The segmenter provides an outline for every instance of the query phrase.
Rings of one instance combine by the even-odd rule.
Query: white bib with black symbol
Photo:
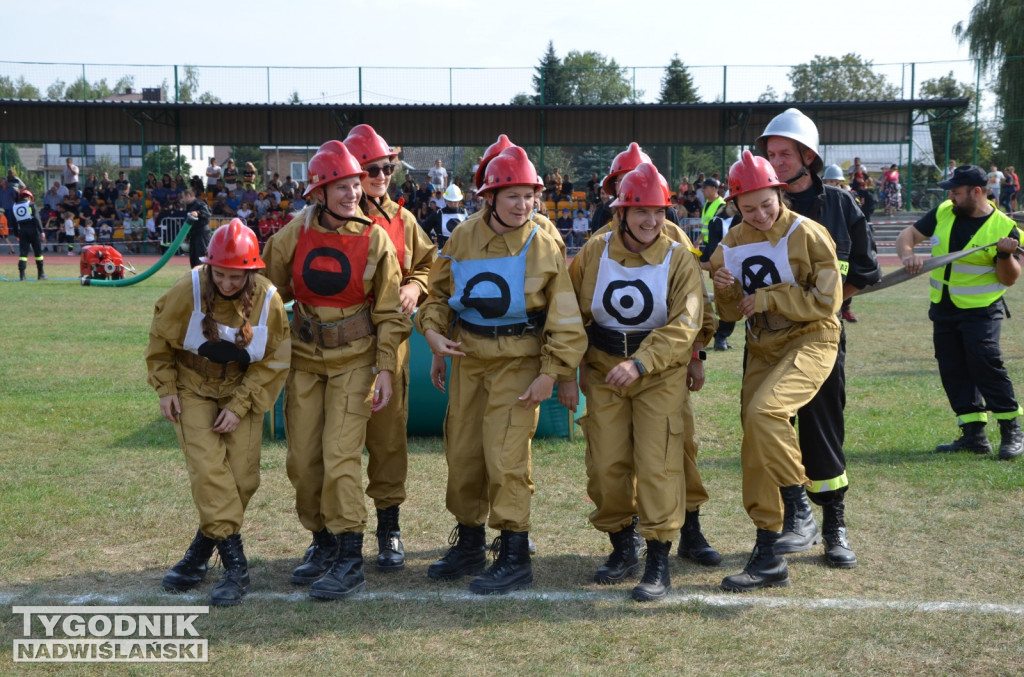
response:
[[[668,320],[668,283],[672,251],[679,243],[673,242],[662,263],[655,265],[651,264],[638,267],[626,267],[608,257],[609,240],[612,232],[604,235],[605,244],[604,251],[600,260],[591,308],[594,321],[604,328],[623,332],[648,331],[665,326]]]
[[[452,231],[456,226],[467,218],[467,214],[463,213],[441,213],[441,228],[443,236],[447,238],[451,236]]]
[[[26,202],[27,203],[18,203],[13,206],[13,215],[15,219],[20,222],[23,221],[28,221],[32,219],[32,208],[30,204]]]
[[[730,247],[722,244],[724,265],[740,283],[744,294],[748,295],[753,293],[758,289],[780,283],[796,284],[788,256],[788,239],[803,219],[799,217],[794,222],[789,230],[775,246],[766,241]]]
[[[202,331],[202,320],[206,317],[201,308],[201,299],[199,269],[191,270],[193,298],[194,304],[183,346],[186,351],[198,354],[201,346],[208,342]],[[271,284],[268,289],[258,323],[252,326],[252,339],[245,349],[249,356],[250,363],[256,362],[262,359],[265,353],[268,335],[267,321],[272,298],[276,292],[276,287]],[[217,323],[219,339],[234,344],[238,329]]]

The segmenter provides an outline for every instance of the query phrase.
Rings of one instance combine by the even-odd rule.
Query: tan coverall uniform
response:
[[[366,446],[368,454],[366,494],[373,500],[376,508],[381,510],[405,502],[408,461],[407,427],[409,412],[408,396],[410,351],[408,340],[403,340],[398,349],[398,369],[392,376],[393,394],[390,404],[382,410],[372,414],[366,432]],[[369,215],[376,220],[378,216],[390,223],[384,228],[392,239],[396,252],[400,252],[401,286],[414,282],[420,289],[419,304],[426,298],[429,271],[436,256],[436,248],[412,214],[385,195],[381,205],[385,213],[380,215],[373,204],[369,206]],[[399,221],[403,232],[402,241],[396,242]]]
[[[696,432],[696,424],[691,393],[688,388],[684,388],[682,410],[683,446],[684,450],[685,502],[687,513],[696,511],[710,499],[697,466],[698,447]],[[706,287],[702,285],[703,297],[703,317],[701,329],[694,340],[694,344],[700,343],[702,347],[710,343],[718,326],[718,319],[712,306],[712,301]],[[681,227],[667,220],[664,223],[664,233],[673,241],[681,244],[692,252],[697,251],[689,237]],[[618,212],[614,211],[611,221],[593,234],[590,239],[598,238],[607,232],[615,232],[619,230],[621,222]],[[693,345],[688,351],[692,355]]]
[[[416,315],[416,328],[425,333],[429,328],[458,342],[466,357],[453,357],[448,409],[445,421],[445,450],[449,472],[445,505],[461,525],[475,527],[486,523],[496,530],[529,531],[532,487],[530,480],[530,447],[538,416],[538,407],[526,409],[518,399],[539,374],[547,374],[558,380],[570,380],[586,348],[587,339],[559,243],[542,231],[536,233],[526,253],[526,273],[523,290],[528,313],[546,312],[542,331],[518,336],[485,337],[464,328],[447,302],[455,290],[450,258],[460,261],[518,256],[536,225],[531,223],[504,235],[497,235],[482,218],[471,218],[456,227],[430,271],[429,296]]]
[[[841,328],[837,316],[842,300],[842,279],[833,241],[823,226],[805,218],[793,229],[799,215],[783,207],[777,222],[767,231],[760,231],[745,223],[730,229],[710,259],[712,275],[725,265],[725,249],[765,242],[776,248],[787,237],[780,260],[787,260],[794,279],[756,287],[754,315],[748,319],[735,307],[745,294],[740,284],[743,275],[763,278],[768,270],[761,259],[745,268],[728,289],[716,291],[715,303],[721,318],[726,321],[746,320],[746,357],[741,395],[743,494],[745,508],[759,530],[782,531],[783,509],[779,487],[810,484],[802,464],[796,431],[789,420],[812,398],[831,371],[836,358]]]
[[[250,362],[244,372],[233,366],[228,376],[202,374],[182,362],[186,334],[194,307],[191,273],[179,280],[157,301],[145,355],[149,383],[160,397],[178,394],[181,407],[175,429],[186,460],[194,502],[198,511],[201,532],[210,539],[221,540],[240,532],[246,507],[260,483],[260,453],[264,413],[273,407],[287,376],[292,342],[280,293],[270,299],[266,323],[267,341],[262,359]],[[218,296],[211,313],[217,323],[234,328],[240,327],[243,321],[241,303]],[[271,282],[257,273],[250,322],[253,327],[258,326]],[[227,409],[240,418],[237,430],[222,435],[211,429],[222,408]],[[199,270],[201,297],[208,283],[205,266]],[[215,363],[208,363],[211,371],[217,368]],[[208,364],[196,355],[199,363]]]
[[[294,298],[295,252],[300,243],[308,210],[315,210],[309,229],[336,243],[336,238],[368,237],[369,243],[361,279],[364,291],[362,299],[345,308],[296,302],[294,312],[325,325],[354,317],[368,309],[375,333],[327,349],[318,342],[303,342],[293,324],[292,360],[285,393],[285,421],[288,444],[287,471],[296,493],[296,507],[301,524],[313,533],[326,527],[333,534],[364,531],[367,516],[362,487],[361,459],[373,398],[373,389],[377,370],[398,371],[397,348],[411,333],[410,319],[401,311],[398,290],[400,271],[393,244],[381,228],[367,224],[362,212],[356,213],[357,220],[348,221],[335,232],[321,227],[317,218],[319,207],[311,204],[267,241],[263,254],[268,274],[286,301]]]
[[[631,356],[614,355],[591,344],[585,356],[587,413],[582,420],[587,442],[588,493],[596,507],[589,517],[597,530],[614,533],[629,525],[634,515],[639,515],[639,531],[645,540],[672,541],[683,523],[685,504],[685,456],[683,440],[694,433],[686,429],[683,407],[687,391],[687,369],[694,340],[701,329],[705,293],[697,260],[685,246],[676,246],[666,230],[649,248],[639,253],[630,252],[624,245],[619,229],[612,231],[607,244],[607,258],[626,268],[661,266],[669,256],[665,294],[666,324],[653,329]],[[570,273],[585,324],[595,323],[593,307],[601,260],[605,253],[605,235],[594,235],[570,264]],[[611,369],[631,357],[643,364],[644,374],[627,388],[608,386],[604,379]]]

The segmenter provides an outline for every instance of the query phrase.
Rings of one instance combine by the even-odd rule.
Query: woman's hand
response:
[[[447,370],[447,359],[441,356],[433,355],[430,370],[430,381],[433,386],[442,392],[446,392],[446,386],[445,386]]]
[[[702,389],[705,382],[705,376],[704,361],[697,359],[691,359],[687,367],[687,387],[690,392],[696,392]]]
[[[534,380],[523,394],[518,399],[523,402],[524,408],[529,409],[540,404],[541,402],[550,398],[555,384],[555,380],[552,376],[544,374],[539,374]]]
[[[576,412],[579,401],[579,389],[575,380],[563,381],[558,382],[557,394],[559,403],[571,411]]]
[[[712,277],[715,288],[723,290],[731,286],[735,280],[735,279],[731,271],[727,268],[724,267],[717,270]]]
[[[744,316],[749,317],[754,314],[756,295],[754,294],[750,294],[743,297],[743,299],[737,304],[737,308]]]
[[[424,334],[426,340],[431,349],[432,353],[436,356],[465,356],[465,353],[457,350],[461,343],[450,340],[432,329],[428,329]]]
[[[399,293],[402,311],[410,317],[416,309],[420,294],[420,287],[416,284],[411,282],[399,287]]]
[[[610,370],[606,376],[605,382],[609,385],[622,388],[627,387],[637,380],[640,376],[639,372],[633,360],[625,360]]]
[[[388,404],[393,393],[392,386],[392,373],[388,370],[381,370],[377,375],[374,387],[373,400],[373,404],[371,408],[371,413],[375,413],[385,408]]]
[[[177,394],[170,395],[161,397],[159,401],[160,411],[162,417],[173,423],[177,423],[181,408],[180,401]]]
[[[237,428],[241,418],[226,408],[221,410],[213,426],[213,431],[222,434],[234,432]]]

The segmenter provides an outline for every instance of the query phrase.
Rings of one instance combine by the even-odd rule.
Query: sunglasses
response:
[[[394,172],[397,165],[389,163],[382,166],[369,166],[364,169],[370,178],[377,178],[382,172],[386,176],[391,176]]]

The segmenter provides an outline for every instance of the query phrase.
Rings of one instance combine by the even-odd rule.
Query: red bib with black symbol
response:
[[[369,227],[360,235],[325,233],[309,229],[302,230],[297,242],[292,271],[294,297],[298,301],[307,305],[346,308],[364,303],[367,299],[363,281],[369,249]]]
[[[393,218],[389,221],[382,215],[377,215],[370,217],[373,222],[383,228],[388,235],[396,250],[397,258],[400,265],[403,278],[408,274],[405,257],[405,229],[404,222],[401,216],[402,209],[400,207]]]

